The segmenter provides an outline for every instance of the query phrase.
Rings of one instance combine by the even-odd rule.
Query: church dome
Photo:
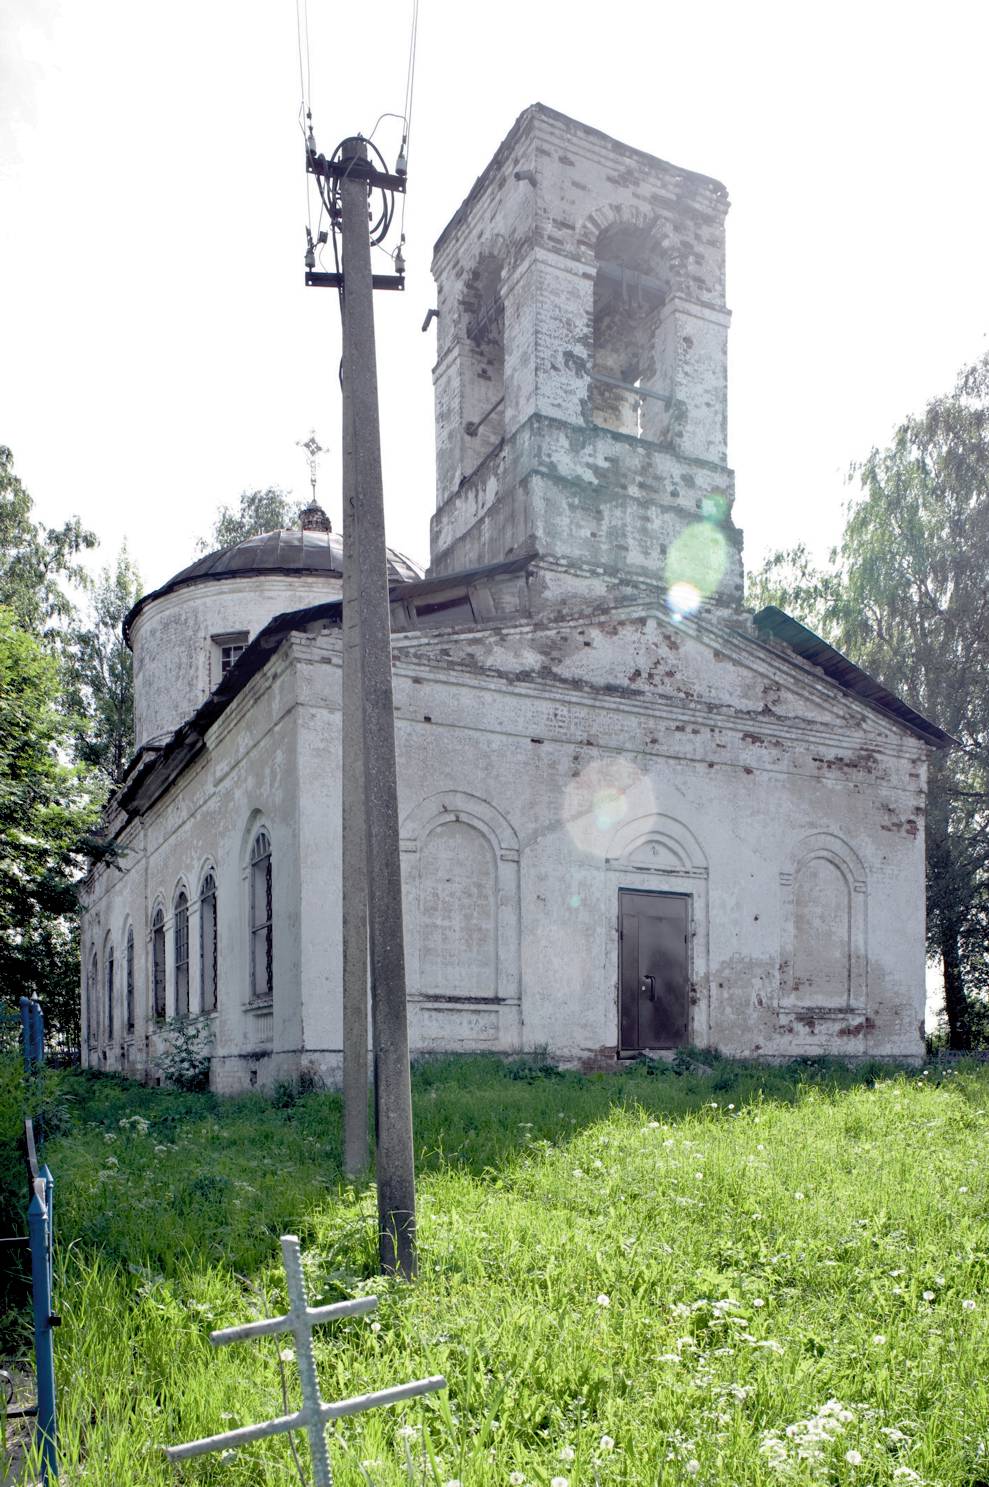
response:
[[[343,570],[343,548],[341,536],[332,532],[328,519],[320,507],[312,504],[303,511],[300,526],[261,534],[207,554],[182,570],[157,589],[139,599],[124,619],[124,637],[130,643],[132,626],[142,611],[157,600],[185,586],[233,578],[280,575],[322,575],[340,580]],[[406,556],[387,548],[388,575],[391,582],[412,581],[423,577],[421,572]]]
[[[134,655],[135,740],[138,748],[163,741],[202,704],[253,638],[277,615],[341,598],[343,561],[342,539],[332,531],[327,515],[313,501],[301,514],[299,526],[256,535],[201,557],[136,603],[124,620],[124,636]],[[388,549],[388,576],[392,583],[419,579],[422,573],[404,556]]]

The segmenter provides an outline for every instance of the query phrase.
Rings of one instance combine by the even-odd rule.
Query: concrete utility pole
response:
[[[351,408],[349,380],[344,377],[342,433],[343,471],[343,582],[342,613],[343,661],[342,697],[342,919],[343,1165],[347,1177],[359,1178],[369,1167],[368,1094],[368,975],[366,853],[361,665],[361,634],[357,604],[356,481],[355,436]]]
[[[382,1268],[411,1278],[416,1271],[414,1166],[399,846],[387,559],[385,541],[373,310],[373,286],[401,288],[401,278],[375,279],[371,269],[368,200],[369,185],[404,191],[405,181],[371,168],[364,139],[346,140],[330,163],[309,149],[307,168],[337,185],[343,252],[343,344],[345,499],[345,539],[350,516],[351,550],[344,622],[345,709],[354,695],[355,668],[359,675],[364,828],[366,839],[366,897],[373,1027],[379,1241]],[[348,904],[347,1001],[345,1008],[345,1060],[350,1052],[348,1133],[357,1160],[360,1038],[366,1039],[366,1022],[359,1028],[360,894],[351,879],[352,896]],[[354,772],[353,728],[344,721],[345,739],[351,743],[344,785],[346,875],[359,840],[347,803]],[[307,283],[341,286],[337,275],[308,273]],[[357,637],[346,619],[347,597],[357,616]]]

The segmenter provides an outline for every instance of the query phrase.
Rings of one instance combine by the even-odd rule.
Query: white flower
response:
[[[763,1308],[766,1304],[764,1298],[754,1298],[752,1301],[752,1306],[755,1308]]]
[[[862,1464],[863,1458],[860,1452],[851,1448],[845,1454],[845,1459],[851,1466],[858,1466]]]
[[[558,1454],[560,1460],[568,1463],[574,1461],[576,1454],[576,1450],[572,1445],[566,1444],[560,1450]]]
[[[237,1454],[236,1450],[232,1449],[225,1449],[220,1454],[218,1459],[221,1465],[227,1465],[235,1459]]]
[[[554,1476],[551,1480],[550,1487],[569,1487],[569,1481],[566,1477],[560,1476]]]
[[[461,1487],[461,1483],[459,1479],[449,1479],[444,1485],[444,1487]]]
[[[702,1171],[696,1171],[694,1175],[695,1180],[702,1181],[704,1175]]]
[[[922,1293],[924,1301],[932,1301],[935,1297],[935,1293],[930,1290],[926,1290]]]
[[[960,1186],[957,1191],[961,1194],[966,1194],[969,1190],[967,1186]]]
[[[599,1447],[602,1451],[610,1451],[614,1449],[615,1443],[614,1439],[606,1434],[600,1438]]]
[[[794,1195],[795,1201],[802,1201],[805,1196],[803,1192],[797,1191]]]
[[[653,1120],[647,1123],[647,1129],[660,1129],[660,1124],[657,1120]]]
[[[599,1293],[596,1299],[596,1303],[599,1307],[606,1308],[610,1305],[610,1299],[608,1295],[603,1293]],[[970,1304],[974,1307],[974,1302]]]
[[[379,1321],[375,1321],[370,1324],[370,1329],[373,1333],[377,1334],[381,1331],[382,1325]]]
[[[280,1350],[279,1357],[282,1362],[289,1363],[295,1361],[295,1352],[293,1348],[289,1347],[285,1347]]]
[[[691,1475],[695,1475],[699,1473],[701,1469],[699,1461],[692,1458],[684,1463],[686,1472]]]
[[[976,1309],[976,1302],[971,1299],[964,1299],[962,1302],[962,1308],[970,1311]]]
[[[525,1487],[526,1479],[522,1472],[517,1470],[511,1472],[508,1479],[510,1487]]]
[[[886,1335],[879,1333],[873,1335],[872,1340],[873,1345],[878,1346],[884,1346],[887,1340]]]

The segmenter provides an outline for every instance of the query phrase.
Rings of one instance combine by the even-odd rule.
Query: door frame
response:
[[[686,1041],[692,1044],[695,1031],[695,1015],[694,946],[696,937],[695,915],[696,911],[695,894],[690,888],[655,888],[638,883],[632,884],[622,883],[618,889],[616,929],[617,951],[617,1045],[619,1054],[640,1054],[645,1051],[642,1047],[629,1047],[622,1042],[622,929],[621,896],[624,892],[659,898],[675,898],[685,900],[687,908],[687,933],[686,954],[687,976],[686,999]]]

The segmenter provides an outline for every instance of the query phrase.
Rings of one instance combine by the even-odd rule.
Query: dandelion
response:
[[[887,1339],[885,1334],[877,1333],[872,1336],[872,1344],[876,1346],[882,1346],[886,1344]]]
[[[804,1200],[805,1195],[802,1191],[797,1191],[794,1195],[795,1201],[800,1201]]]
[[[964,1299],[962,1302],[962,1307],[964,1310],[971,1311],[976,1309],[976,1302],[971,1299]]]
[[[569,1479],[562,1476],[554,1476],[551,1480],[550,1487],[569,1487]]]
[[[960,1186],[957,1191],[961,1194],[966,1194],[969,1190],[967,1186]]]
[[[599,1447],[602,1451],[612,1451],[615,1445],[615,1441],[610,1435],[605,1434],[600,1438]]]
[[[285,1347],[280,1350],[279,1357],[282,1362],[289,1363],[295,1361],[295,1352],[293,1348],[289,1347]]]
[[[375,1321],[370,1324],[370,1330],[376,1334],[381,1331],[382,1325],[379,1321]]]
[[[929,1302],[935,1299],[935,1292],[930,1290],[926,1290],[922,1293],[924,1300]]]
[[[444,1485],[444,1487],[461,1487],[460,1479],[449,1479]]]
[[[526,1479],[522,1472],[517,1470],[511,1472],[508,1479],[510,1487],[525,1487]]]
[[[596,1303],[599,1307],[606,1308],[610,1305],[610,1297],[604,1293],[599,1293],[596,1299]],[[974,1307],[974,1302],[970,1304]]]
[[[860,1452],[854,1449],[851,1449],[845,1452],[845,1461],[853,1466],[859,1466],[863,1463],[863,1458]]]
[[[757,1309],[762,1308],[766,1305],[764,1298],[754,1298],[752,1301],[752,1306]]]
[[[692,1458],[685,1462],[684,1466],[687,1473],[691,1475],[695,1475],[699,1473],[701,1469],[699,1460]]]
[[[566,1444],[560,1450],[558,1454],[560,1460],[568,1463],[574,1461],[576,1454],[576,1450],[572,1445]]]
[[[646,1129],[660,1129],[660,1124],[657,1120],[653,1120],[648,1123]]]

